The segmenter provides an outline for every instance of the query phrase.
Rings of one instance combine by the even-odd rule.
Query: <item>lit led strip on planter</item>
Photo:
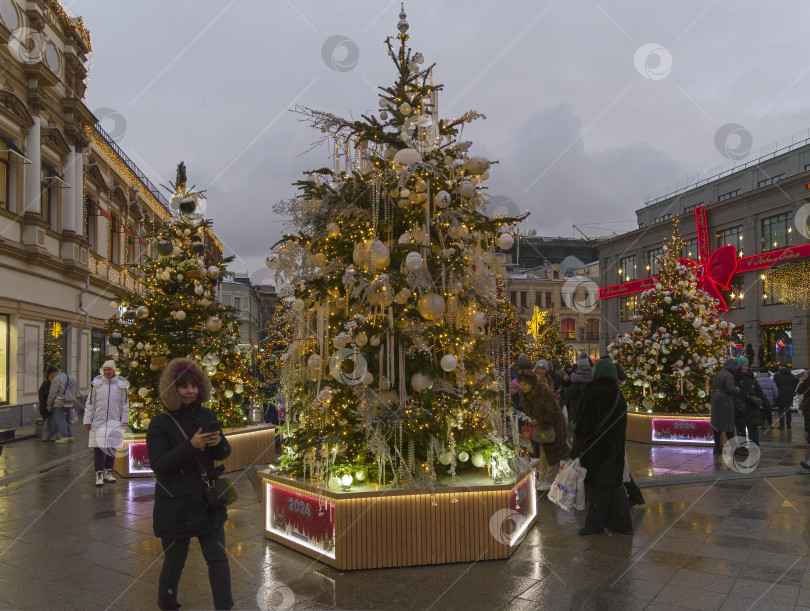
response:
[[[335,558],[335,504],[269,484],[266,487],[266,530],[290,541],[333,559]]]

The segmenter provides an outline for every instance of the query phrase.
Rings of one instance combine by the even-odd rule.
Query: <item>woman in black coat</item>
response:
[[[147,432],[147,448],[151,467],[156,476],[155,499],[153,511],[153,526],[155,535],[161,538],[165,561],[159,579],[158,605],[159,609],[178,609],[177,590],[187,555],[191,537],[197,537],[209,570],[209,579],[216,609],[230,609],[233,605],[230,576],[223,525],[227,518],[227,510],[223,508],[212,510],[207,506],[202,472],[215,473],[214,460],[223,460],[231,453],[230,445],[220,430],[209,433],[202,432],[217,419],[212,411],[202,406],[211,397],[211,382],[194,360],[177,358],[171,361],[163,370],[159,386],[161,400],[166,410],[153,418]]]
[[[796,392],[796,388],[798,381],[787,366],[782,366],[772,379],[778,388],[777,404],[779,416],[779,425],[778,429],[783,429],[786,421],[788,430],[791,428],[791,410]]]
[[[739,436],[745,437],[747,428],[748,436],[753,443],[759,444],[759,426],[763,425],[761,407],[770,410],[770,405],[756,379],[750,370],[747,358],[737,357],[740,367],[736,376],[737,385],[740,389],[740,394],[735,397],[735,419],[736,429]]]
[[[620,534],[632,534],[632,523],[630,517],[630,508],[623,481],[625,458],[625,440],[627,420],[627,407],[625,399],[619,388],[615,364],[610,359],[599,359],[594,367],[592,379],[583,389],[571,457],[580,459],[580,464],[587,469],[585,481],[586,498],[588,505],[585,525],[578,533],[584,535],[601,533],[605,527]]]

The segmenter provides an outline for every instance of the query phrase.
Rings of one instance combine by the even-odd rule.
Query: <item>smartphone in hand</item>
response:
[[[202,432],[206,434],[220,431],[222,427],[222,421],[214,421],[216,422],[211,422],[202,427]]]

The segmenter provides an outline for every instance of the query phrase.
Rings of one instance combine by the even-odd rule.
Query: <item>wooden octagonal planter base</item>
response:
[[[263,481],[266,537],[341,570],[413,566],[509,558],[536,520],[536,496],[533,472],[526,472],[510,483],[494,485],[484,473],[457,477],[455,486],[415,490],[387,489],[379,490],[373,485],[354,486],[348,491],[325,491],[310,483],[279,476],[268,470],[259,473]]]

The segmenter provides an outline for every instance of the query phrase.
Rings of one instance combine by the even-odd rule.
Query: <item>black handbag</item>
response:
[[[207,505],[211,509],[217,509],[224,508],[234,503],[239,498],[229,478],[222,477],[217,473],[212,473],[203,466],[195,450],[194,458],[203,481],[205,485],[205,496]],[[166,412],[176,425],[185,439],[189,441],[187,434],[179,423],[169,411]]]

